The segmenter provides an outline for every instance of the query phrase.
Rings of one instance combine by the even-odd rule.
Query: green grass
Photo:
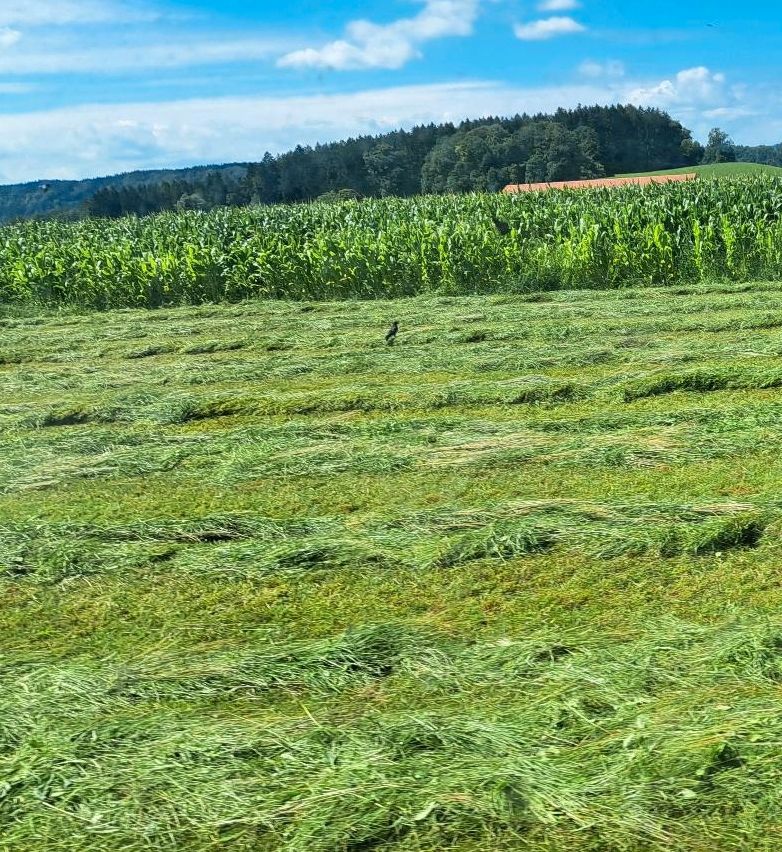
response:
[[[712,178],[752,176],[752,175],[765,174],[775,176],[782,176],[782,167],[761,164],[742,162],[736,162],[678,168],[656,171],[624,174],[618,176],[626,177],[651,176],[673,174],[697,173],[699,176]]]
[[[98,314],[7,312],[0,314],[0,843],[2,852],[140,850],[403,850],[645,851],[778,850],[781,838],[782,600],[782,284],[758,282],[669,288],[320,303],[268,302]],[[401,321],[397,345],[385,347],[382,334],[393,317]]]

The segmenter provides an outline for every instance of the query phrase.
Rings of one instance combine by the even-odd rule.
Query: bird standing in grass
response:
[[[398,330],[399,323],[395,319],[392,323],[390,328],[386,334],[385,339],[387,345],[392,345],[395,341]]]

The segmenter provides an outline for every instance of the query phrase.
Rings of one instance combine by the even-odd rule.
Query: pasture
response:
[[[774,177],[782,177],[782,167],[748,162],[731,162],[679,168],[657,171],[626,174],[620,176],[627,177],[651,176],[671,174],[681,174],[693,172],[704,178],[714,178],[735,179],[763,175]]]
[[[680,286],[454,296],[440,293],[386,301],[265,301],[98,313],[5,307],[0,348],[0,847],[6,852],[140,852],[144,850],[420,850],[565,850],[777,850],[782,842],[780,743],[782,736],[782,539],[782,284],[721,282]],[[390,320],[401,321],[396,346],[383,345]]]

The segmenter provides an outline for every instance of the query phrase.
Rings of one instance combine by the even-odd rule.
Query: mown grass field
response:
[[[782,842],[782,690],[782,541],[782,283],[335,303],[266,302],[96,314],[4,314],[0,352],[0,678],[0,846],[4,851],[245,850],[776,850]],[[396,346],[382,344],[388,321],[402,324]]]

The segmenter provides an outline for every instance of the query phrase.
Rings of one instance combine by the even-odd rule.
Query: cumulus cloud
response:
[[[571,17],[567,16],[555,16],[525,24],[518,24],[513,28],[517,38],[527,41],[546,40],[562,36],[580,33],[585,31],[586,27]]]
[[[598,62],[591,60],[586,60],[579,66],[578,71],[581,76],[593,79],[606,78],[613,79],[622,78],[625,74],[625,67],[622,62],[615,60],[609,60],[602,62]]]
[[[651,83],[625,85],[625,98],[638,105],[658,107],[668,111],[702,137],[715,122],[728,124],[741,120],[737,130],[748,145],[773,139],[782,118],[782,99],[775,90],[764,87],[749,88],[738,85],[730,85],[724,75],[701,65],[678,72],[671,77]]]
[[[539,11],[546,12],[558,12],[575,10],[581,6],[580,0],[541,0],[537,7]]]
[[[683,104],[696,104],[711,103],[728,97],[725,74],[715,73],[703,65],[680,71],[673,77],[648,86],[640,86],[631,90],[629,94],[632,102],[644,105],[664,107]]]
[[[281,57],[277,64],[281,67],[300,68],[327,68],[335,70],[348,70],[378,68],[397,69],[420,55],[420,46],[425,42],[445,37],[471,35],[479,10],[479,0],[424,0],[424,7],[417,15],[382,25],[365,20],[357,20],[348,24],[345,37],[318,47],[310,47],[290,52]]]

